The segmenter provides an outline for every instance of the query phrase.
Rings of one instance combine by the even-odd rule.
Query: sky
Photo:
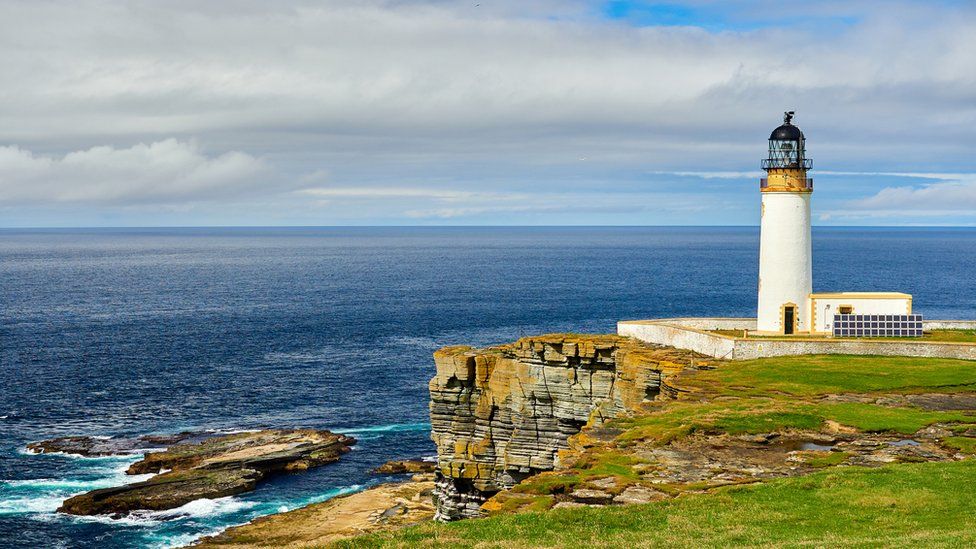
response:
[[[760,163],[769,133],[791,109],[805,134],[815,182],[813,212],[816,225],[976,225],[976,1],[706,1],[672,2],[561,0],[384,0],[172,1],[0,0],[0,227],[280,225],[758,225]]]

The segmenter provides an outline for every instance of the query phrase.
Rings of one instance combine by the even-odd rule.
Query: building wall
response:
[[[816,333],[831,334],[833,329],[833,318],[835,314],[839,314],[840,306],[848,305],[853,307],[853,314],[881,314],[900,315],[911,314],[912,299],[909,295],[886,297],[881,296],[871,297],[839,296],[819,297],[814,293],[811,299],[812,318],[813,322],[811,331]]]
[[[745,330],[754,331],[757,327],[757,323],[756,319],[746,318],[715,318],[693,317],[688,317],[684,318],[675,318],[646,321],[635,321],[638,322],[663,322],[674,325],[701,330]]]
[[[665,321],[623,321],[618,323],[617,335],[632,337],[640,341],[690,350],[701,354],[718,358],[732,359],[734,354],[735,338],[721,336],[694,328],[672,324]],[[713,328],[717,329],[735,329],[733,328]]]
[[[827,338],[807,339],[746,339],[713,333],[705,330],[747,329],[753,323],[752,319],[704,318],[675,319],[624,321],[618,322],[618,335],[631,337],[649,343],[685,349],[709,356],[732,360],[744,360],[767,357],[814,354],[838,354],[956,358],[976,361],[976,343],[947,343],[913,340],[840,340]],[[925,330],[946,328],[969,329],[976,327],[976,321],[933,321],[923,323]]]
[[[892,339],[891,341],[818,339],[814,340],[779,340],[765,341],[753,339],[747,340],[737,339],[735,343],[732,358],[736,360],[746,360],[767,357],[799,355],[832,354],[925,357],[976,360],[976,344],[927,342],[915,340],[904,340]]]
[[[782,316],[783,304],[796,304],[797,314],[796,331],[809,331],[809,313],[808,298],[812,291],[812,260],[810,206],[811,193],[801,192],[762,192],[762,201],[758,311],[758,330],[764,332],[783,333]]]

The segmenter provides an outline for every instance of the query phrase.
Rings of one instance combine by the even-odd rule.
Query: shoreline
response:
[[[359,535],[399,528],[433,520],[435,509],[430,497],[434,487],[433,475],[415,475],[411,480],[381,484],[353,493],[340,495],[325,501],[289,511],[259,517],[245,524],[227,528],[218,534],[202,537],[186,547],[264,547],[273,548],[318,546]]]

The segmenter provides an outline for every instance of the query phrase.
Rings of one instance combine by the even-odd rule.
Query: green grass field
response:
[[[969,489],[976,478],[976,462],[969,460],[955,463],[903,464],[871,469],[849,467],[832,469],[805,477],[777,480],[765,484],[721,489],[705,494],[693,494],[655,504],[514,514],[444,525],[428,524],[388,533],[360,537],[339,543],[338,547],[359,548],[400,546],[506,548],[537,547],[873,547],[917,546],[932,547],[973,547],[976,541],[976,491]]]
[[[755,395],[770,396],[811,397],[834,393],[872,393],[963,392],[976,391],[976,362],[963,360],[910,357],[890,357],[835,355],[809,355],[805,356],[783,357],[736,362],[717,369],[698,373],[688,383],[721,394],[733,396]]]

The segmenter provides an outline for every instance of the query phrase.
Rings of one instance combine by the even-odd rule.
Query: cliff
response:
[[[666,379],[684,368],[697,358],[687,351],[646,345],[631,339],[614,336],[550,335],[524,338],[512,344],[477,351],[469,347],[447,347],[434,353],[437,375],[430,381],[432,437],[438,448],[438,471],[434,497],[439,521],[480,516],[486,499],[537,473],[554,469],[559,463],[561,451],[568,449],[568,439],[586,425],[596,426],[673,392]]]

